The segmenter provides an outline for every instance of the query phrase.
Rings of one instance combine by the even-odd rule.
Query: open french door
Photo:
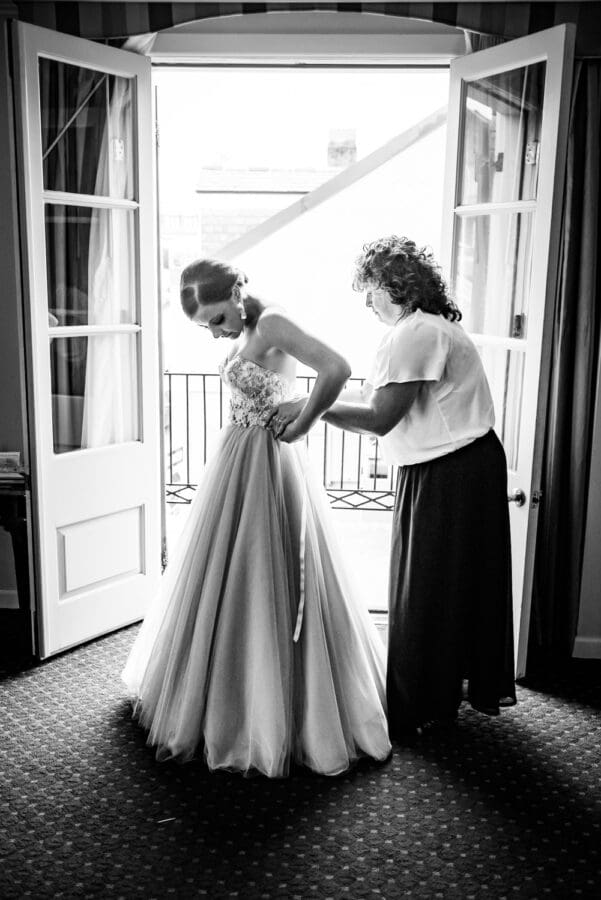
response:
[[[492,389],[496,415],[496,429],[507,453],[512,547],[515,642],[517,675],[525,672],[538,509],[541,498],[541,463],[550,358],[550,343],[556,285],[562,198],[574,46],[574,27],[566,24],[462,58],[451,63],[443,245],[443,265],[464,318],[462,322],[478,346]]]
[[[150,62],[141,56],[17,22],[14,30],[20,118],[29,380],[34,467],[33,472],[40,656],[45,657],[141,618],[160,581],[161,533],[159,379]]]

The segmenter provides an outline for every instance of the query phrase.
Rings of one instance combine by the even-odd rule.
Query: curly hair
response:
[[[376,285],[389,293],[392,302],[404,308],[407,314],[419,309],[425,312],[440,315],[451,321],[459,321],[462,317],[460,310],[448,295],[446,286],[431,252],[425,247],[419,248],[409,238],[392,235],[366,244],[356,261],[353,288],[358,291],[363,291],[370,285]]]

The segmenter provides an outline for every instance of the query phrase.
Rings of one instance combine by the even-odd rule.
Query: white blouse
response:
[[[451,322],[442,316],[417,310],[388,331],[378,349],[369,381],[374,390],[391,383],[424,382],[408,412],[390,432],[379,439],[384,458],[389,464],[410,465],[438,458],[464,446],[488,432],[494,425],[494,411],[492,397],[479,354],[474,344],[459,323]]]

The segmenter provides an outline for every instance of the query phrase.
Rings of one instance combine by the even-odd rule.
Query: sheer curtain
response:
[[[138,422],[136,381],[137,359],[134,335],[116,334],[102,334],[88,338],[83,418],[82,447],[94,447],[137,439]],[[91,218],[88,257],[88,324],[110,326],[133,322],[131,311],[135,309],[132,268],[134,257],[134,234],[132,213],[116,208],[93,210]],[[130,169],[127,159],[133,150],[131,94],[127,80],[118,78],[113,81],[107,119],[106,132],[98,165],[94,194],[121,198],[127,196],[127,186]]]
[[[97,169],[101,134],[98,125],[98,106],[101,101],[101,93],[98,89],[100,74],[91,70],[65,65],[49,59],[40,59],[40,101],[42,134],[44,186],[53,190],[86,194],[93,192]],[[87,304],[89,217],[86,210],[68,205],[47,204],[45,208],[48,296],[48,319],[50,327],[86,324]],[[86,337],[53,338],[51,334],[50,347],[54,440],[55,452],[63,452],[80,448],[86,361]]]

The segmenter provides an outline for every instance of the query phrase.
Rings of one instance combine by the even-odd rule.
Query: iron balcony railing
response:
[[[204,373],[166,372],[164,376],[166,475],[166,500],[171,503],[190,503],[206,462],[215,447],[219,431],[227,421],[229,393],[218,374]],[[320,421],[305,439],[311,463],[322,475],[323,483],[332,507],[338,509],[391,510],[394,502],[394,476],[392,468],[383,463],[376,438],[343,431]],[[311,391],[315,376],[297,376],[300,393]],[[350,378],[349,387],[358,387],[364,383],[362,378]]]

